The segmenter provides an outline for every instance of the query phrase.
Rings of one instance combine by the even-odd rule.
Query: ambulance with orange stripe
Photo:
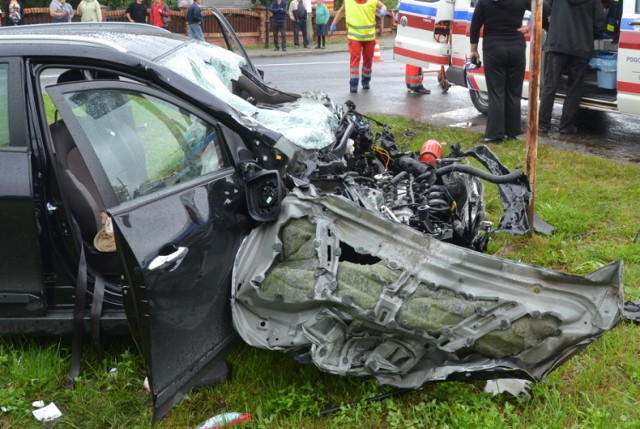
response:
[[[464,67],[470,51],[469,34],[475,0],[400,0],[398,7],[398,22],[394,50],[394,59],[399,62],[425,67],[441,66],[439,81],[445,92],[451,83],[469,88],[472,103],[481,113],[486,114],[488,109],[488,95],[483,67],[468,71]],[[594,57],[587,72],[581,107],[640,116],[640,0],[602,0],[607,18],[603,39],[594,41]],[[528,98],[529,60],[529,49],[527,49],[527,67],[522,97]],[[565,76],[559,85],[558,98],[562,99],[566,82]],[[481,37],[479,49],[481,53],[482,41]],[[531,40],[527,34],[527,45]]]

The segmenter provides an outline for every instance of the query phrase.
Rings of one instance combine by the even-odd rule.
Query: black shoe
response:
[[[317,46],[313,49],[320,49],[321,47],[320,46]]]
[[[484,137],[478,141],[481,143],[492,143],[497,144],[502,143],[503,139],[502,138],[488,137]]]
[[[369,83],[363,83],[362,86],[363,90],[369,90],[370,88],[370,87]]]
[[[559,130],[560,134],[570,135],[577,134],[577,128],[575,125],[571,125],[564,128],[562,128]]]
[[[350,93],[357,93],[358,89],[357,86],[350,86]]]
[[[415,88],[408,88],[407,91],[410,94],[427,95],[431,93],[431,91],[430,90],[423,87],[417,87]]]
[[[507,135],[506,138],[506,140],[518,141],[518,140],[517,136],[513,135]]]

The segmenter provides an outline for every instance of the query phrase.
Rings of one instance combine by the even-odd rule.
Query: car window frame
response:
[[[228,50],[241,56],[245,59],[245,63],[244,67],[259,79],[263,79],[259,71],[253,63],[250,58],[239,38],[226,18],[216,8],[212,8],[212,15],[216,20],[220,28]]]
[[[222,128],[223,121],[198,107],[188,103],[172,94],[138,83],[112,80],[106,81],[93,80],[89,81],[50,85],[43,89],[50,96],[52,101],[64,119],[66,125],[73,138],[78,149],[88,167],[99,193],[106,208],[111,210],[117,207],[133,207],[174,194],[212,180],[213,177],[227,175],[229,170],[234,168],[229,150],[228,143],[225,139]],[[185,181],[127,201],[120,202],[98,157],[89,138],[64,97],[69,92],[87,91],[92,89],[103,90],[119,90],[147,95],[171,104],[192,114],[215,128],[218,136],[222,158],[224,164],[222,168]]]
[[[8,64],[7,75],[7,91],[9,103],[8,110],[8,127],[9,145],[4,147],[29,147],[30,145],[26,114],[26,96],[23,60],[18,57],[0,57],[0,63]]]

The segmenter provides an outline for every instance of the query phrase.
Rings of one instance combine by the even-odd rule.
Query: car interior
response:
[[[52,144],[55,152],[60,174],[60,183],[69,208],[70,213],[77,225],[81,236],[87,263],[90,269],[100,273],[107,281],[107,292],[112,292],[116,295],[105,294],[106,301],[110,297],[117,302],[120,294],[120,288],[117,282],[118,267],[117,254],[113,252],[100,252],[94,245],[94,239],[103,226],[101,214],[105,212],[106,208],[95,183],[92,178],[89,169],[64,121],[56,110],[53,121],[49,126]],[[119,79],[114,74],[100,72],[91,72],[79,69],[68,69],[60,74],[56,83],[61,84],[92,79]]]

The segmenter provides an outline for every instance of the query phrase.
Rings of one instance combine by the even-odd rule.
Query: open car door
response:
[[[399,5],[397,33],[394,45],[394,59],[400,62],[428,68],[430,64],[443,65],[449,65],[451,54],[450,24],[454,15],[454,0],[402,0]]]
[[[236,338],[231,322],[229,302],[231,271],[237,248],[248,230],[249,220],[247,215],[243,183],[229,161],[227,144],[220,132],[231,132],[214,118],[166,94],[135,83],[95,80],[90,82],[59,85],[46,88],[68,129],[71,142],[53,142],[59,162],[75,180],[86,188],[93,186],[99,195],[88,192],[86,198],[70,198],[70,203],[101,207],[108,212],[114,224],[117,254],[121,265],[123,298],[130,325],[145,359],[154,405],[154,422],[163,416],[209,369]],[[80,230],[84,243],[92,242],[90,226]],[[74,161],[62,159],[77,149]],[[78,166],[81,162],[86,164],[84,177]],[[81,210],[70,207],[75,218]],[[81,193],[76,189],[66,189],[66,193]]]

